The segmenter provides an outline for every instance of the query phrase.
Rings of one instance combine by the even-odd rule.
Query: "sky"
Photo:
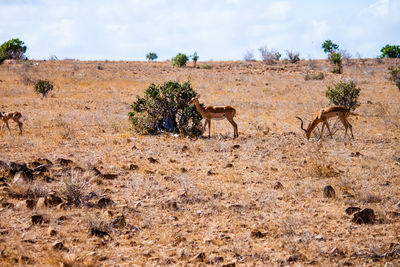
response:
[[[195,0],[37,0],[0,0],[0,44],[14,38],[22,40],[28,48],[26,55],[31,59],[48,59],[54,55],[59,59],[100,60],[146,60],[146,53],[155,52],[158,56],[158,60],[167,60],[179,53],[190,55],[197,51],[200,61],[242,60],[246,52],[251,51],[256,59],[260,59],[259,47],[278,50],[285,58],[286,50],[300,54],[300,58],[309,59],[327,58],[320,46],[326,40],[331,40],[354,57],[372,58],[380,55],[380,49],[387,44],[400,45],[400,0],[339,0],[333,1],[315,0]]]

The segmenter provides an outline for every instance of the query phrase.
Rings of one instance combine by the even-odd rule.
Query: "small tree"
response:
[[[258,49],[261,54],[261,57],[264,63],[270,65],[275,64],[277,60],[278,61],[279,61],[281,57],[281,55],[277,50],[273,49],[270,52],[265,46]]]
[[[16,38],[8,41],[4,43],[0,46],[0,65],[4,60],[9,59],[15,59],[20,60],[25,58],[24,53],[26,52],[27,48],[24,44],[24,42],[19,40],[20,39]]]
[[[297,53],[290,51],[286,50],[286,52],[288,59],[290,63],[295,63],[299,61],[300,61],[299,53]]]
[[[53,90],[54,86],[52,82],[48,80],[37,80],[35,84],[34,85],[34,91],[38,94],[42,94],[43,97],[46,97],[48,93],[52,90]]]
[[[195,68],[199,57],[197,53],[198,52],[194,52],[192,56],[191,54],[192,61],[193,60],[194,66]]]
[[[400,45],[390,45],[388,44],[385,46],[380,50],[382,54],[381,55],[380,57],[383,58],[400,58]]]
[[[337,49],[339,49],[339,46],[331,41],[332,40],[327,40],[322,44],[322,48],[326,54],[327,52],[328,54],[328,60],[333,64],[333,68],[332,72],[340,74],[343,73],[342,57],[341,52]]]
[[[143,98],[137,97],[137,101],[131,105],[133,110],[129,113],[129,119],[132,123],[132,129],[137,132],[143,134],[157,134],[164,131],[177,132],[181,133],[185,135],[200,136],[202,132],[201,123],[202,117],[193,106],[188,105],[188,102],[198,94],[192,89],[189,81],[182,84],[173,81],[169,81],[161,85],[151,84],[145,91],[145,95]]]
[[[178,65],[178,67],[180,67],[185,66],[187,62],[189,59],[186,55],[182,53],[178,53],[173,59],[172,57],[173,66]]]
[[[357,102],[361,89],[356,87],[356,84],[352,81],[348,82],[340,82],[336,84],[332,87],[328,85],[328,89],[326,92],[326,96],[330,102],[331,103],[335,105],[343,106],[349,109],[354,109],[359,106],[359,103]]]
[[[146,53],[146,58],[148,61],[152,61],[157,60],[158,57],[156,53],[152,52],[151,52],[147,54]]]

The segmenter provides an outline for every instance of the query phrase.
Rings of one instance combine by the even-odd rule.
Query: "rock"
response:
[[[233,164],[232,163],[228,163],[225,167],[226,168],[232,168],[233,166]]]
[[[350,207],[346,208],[345,212],[349,215],[350,215],[361,210],[361,208],[357,207]]]
[[[27,168],[26,164],[20,164],[13,162],[10,163],[10,169],[9,167],[10,172],[13,176],[17,173],[19,172],[23,172],[27,178],[28,180],[32,181],[33,179],[33,174],[31,169]]]
[[[24,184],[32,181],[33,179],[32,173],[31,175],[30,175],[25,172],[21,171],[18,171],[14,176],[13,183],[16,184]]]
[[[139,166],[135,164],[130,164],[129,166],[129,170],[135,170],[139,169]]]
[[[44,197],[40,197],[37,202],[36,206],[38,207],[36,208],[42,209],[46,207],[45,200],[45,198]]]
[[[232,149],[236,149],[240,148],[240,145],[236,144],[237,145],[233,145],[232,148]]]
[[[274,186],[273,188],[276,189],[283,189],[283,186],[280,181],[277,181]]]
[[[358,152],[352,152],[350,155],[350,157],[358,157],[362,154],[361,153],[357,151]]]
[[[51,236],[55,236],[57,233],[57,231],[51,227],[49,227],[48,230],[48,234]]]
[[[32,224],[42,224],[43,222],[43,215],[33,215],[31,218]]]
[[[182,148],[182,152],[184,152],[188,151],[188,146],[184,145]]]
[[[251,237],[256,238],[264,238],[266,235],[266,233],[263,233],[259,230],[256,229],[251,232]]]
[[[105,179],[112,180],[117,178],[118,176],[118,174],[102,174],[102,178]]]
[[[123,214],[122,214],[118,216],[111,222],[112,229],[113,228],[122,228],[126,226],[126,223],[125,218]]]
[[[106,197],[103,197],[98,201],[97,206],[100,208],[107,208],[105,207],[110,206],[114,205],[114,203],[111,199]]]
[[[204,262],[204,261],[206,257],[205,253],[203,252],[201,252],[199,253],[190,260],[192,262]]]
[[[152,157],[149,157],[148,159],[150,163],[158,163],[158,160]]]
[[[56,250],[64,251],[68,251],[68,248],[65,247],[62,241],[55,241],[57,242],[53,243],[52,248]]]
[[[56,206],[62,203],[63,202],[61,198],[58,196],[57,196],[55,192],[50,192],[52,193],[49,193],[47,197],[45,199],[45,205],[49,207],[54,206]]]
[[[57,163],[55,164],[58,164],[62,166],[70,166],[74,163],[73,162],[72,160],[62,158],[58,158],[55,162]]]
[[[373,210],[369,208],[366,208],[354,214],[354,216],[352,220],[352,222],[360,224],[373,224],[375,221],[375,215]]]
[[[328,198],[335,198],[335,191],[331,185],[328,185],[324,187],[323,193],[323,197]]]
[[[91,236],[104,237],[108,236],[111,237],[109,233],[100,229],[99,229],[95,227],[91,227],[90,230],[89,235]]]
[[[36,203],[37,201],[33,199],[27,199],[26,201],[25,199],[26,207],[29,209],[33,209],[36,205]]]

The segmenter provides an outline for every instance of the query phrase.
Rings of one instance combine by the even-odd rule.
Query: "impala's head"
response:
[[[301,128],[304,132],[305,131],[307,139],[309,140],[311,134],[311,130],[310,132],[309,130],[304,128],[303,125],[303,120],[299,117],[295,117],[301,121]]]
[[[198,96],[192,98],[188,103],[190,105],[197,103],[196,102],[196,100],[197,102],[200,97],[200,95],[196,95]]]

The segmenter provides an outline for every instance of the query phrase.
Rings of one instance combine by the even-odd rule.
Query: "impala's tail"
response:
[[[303,121],[300,117],[296,116],[298,117],[295,117],[301,121],[301,129],[307,133],[307,131],[303,126]]]

